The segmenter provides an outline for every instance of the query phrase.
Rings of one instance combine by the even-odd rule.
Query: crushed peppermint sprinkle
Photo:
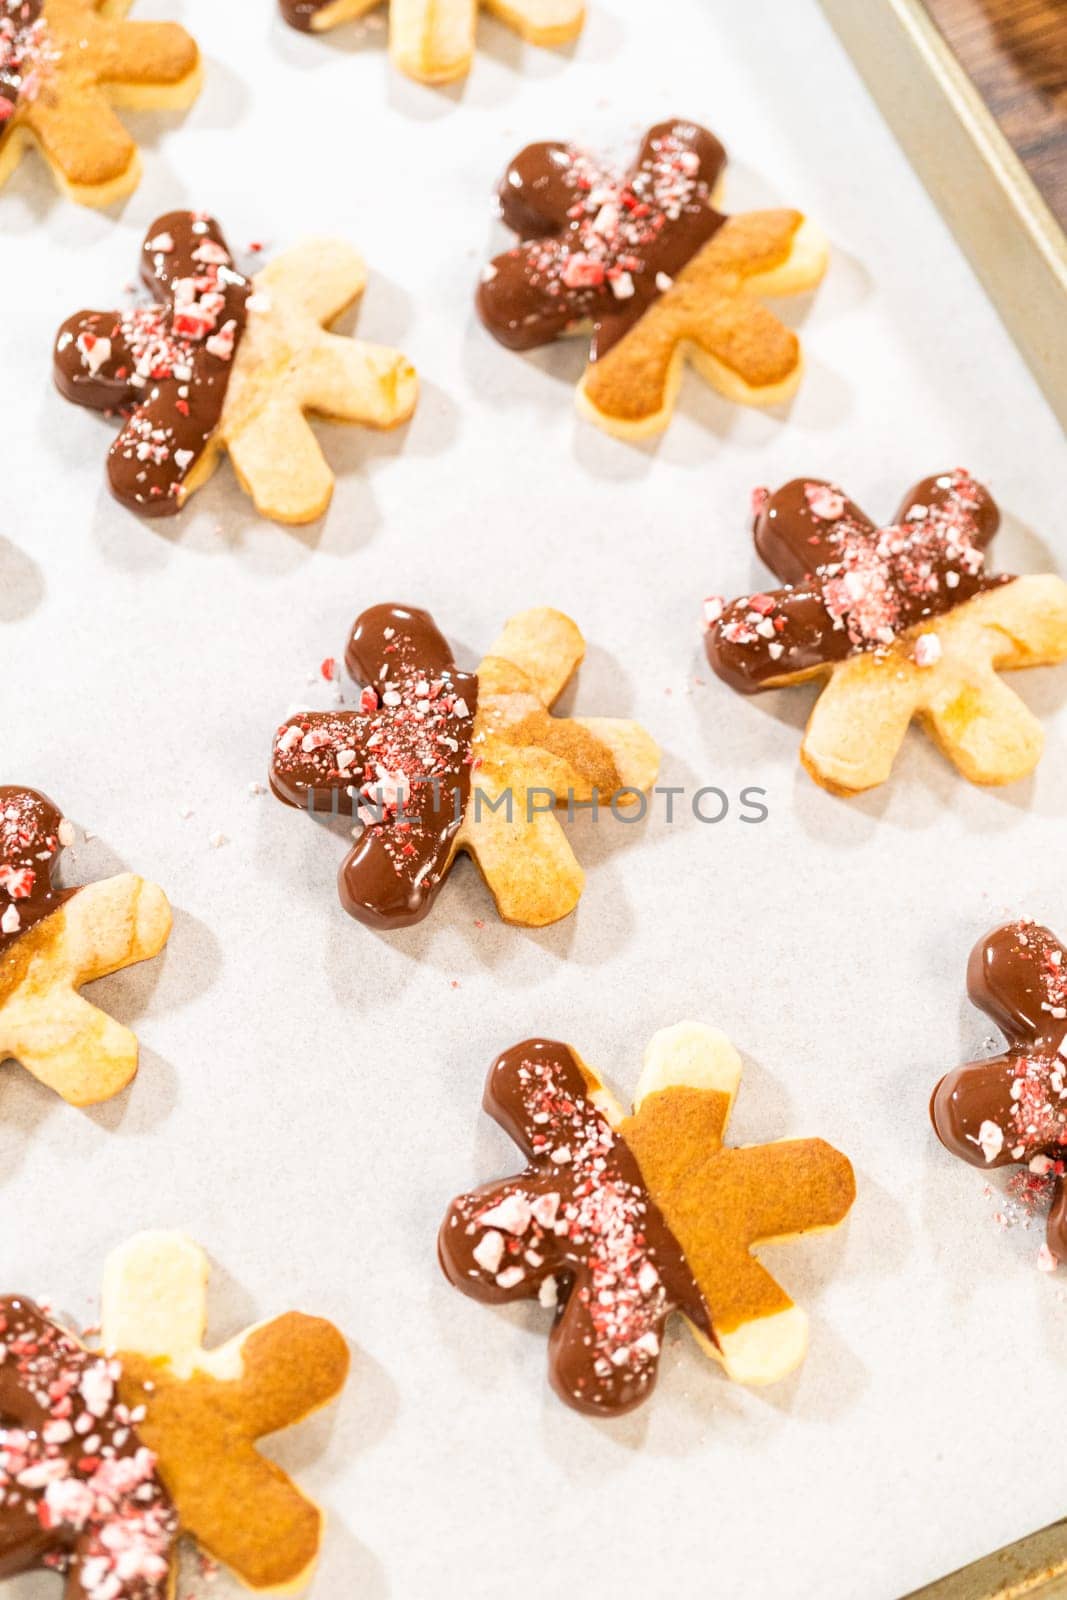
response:
[[[74,892],[53,888],[52,873],[66,833],[72,833],[47,800],[36,792],[12,787],[0,788],[0,955],[5,942],[24,932],[57,909]]]
[[[67,1573],[77,1555],[79,1593],[86,1600],[163,1600],[168,1591],[178,1520],[156,1472],[156,1458],[136,1437],[137,1412],[131,1412],[118,1397],[119,1363],[87,1350],[30,1301],[0,1298],[0,1525],[6,1551],[24,1549],[29,1562]]]
[[[648,158],[628,176],[615,172],[576,147],[569,147],[559,169],[574,195],[565,232],[519,246],[525,257],[529,283],[551,297],[562,297],[568,290],[592,301],[606,294],[620,301],[636,295],[636,279],[649,274],[648,254],[668,228],[684,216],[710,208],[710,187],[701,174],[701,160],[685,139],[670,131],[653,138]],[[671,275],[655,270],[644,295],[653,287],[661,294],[674,285]],[[497,272],[493,268],[482,280],[489,283]]]
[[[551,1060],[530,1057],[517,1067],[524,1129],[535,1163],[522,1177],[462,1198],[457,1204],[459,1222],[474,1243],[470,1253],[475,1268],[504,1291],[523,1285],[545,1305],[557,1304],[557,1275],[570,1280],[588,1319],[592,1381],[585,1398],[595,1404],[604,1401],[596,1387],[620,1372],[640,1387],[653,1380],[664,1323],[674,1305],[654,1258],[648,1236],[651,1201],[628,1150],[589,1098],[574,1093]]]
[[[916,665],[922,668],[931,667],[941,660],[943,652],[941,641],[936,633],[923,633],[916,639],[913,654]]]
[[[217,426],[244,322],[252,283],[235,269],[225,245],[209,231],[215,225],[200,213],[184,212],[161,218],[144,239],[142,273],[157,295],[158,303],[133,303],[114,313],[88,312],[67,320],[56,342],[57,373],[64,393],[94,408],[125,417],[125,425],[112,446],[108,471],[119,498],[140,507],[176,511],[186,490],[185,481]]]
[[[40,93],[48,66],[59,59],[61,53],[52,40],[38,0],[0,0],[0,138],[13,118],[20,102],[31,102]]]
[[[276,781],[315,809],[315,796],[333,791],[340,810],[353,811],[365,830],[373,830],[398,876],[409,876],[414,862],[433,850],[454,818],[452,809],[458,802],[457,775],[472,766],[473,711],[458,691],[455,672],[447,668],[430,680],[418,663],[412,639],[385,631],[387,660],[380,668],[381,693],[368,684],[360,692],[358,709],[299,713],[277,730],[272,763]],[[329,657],[322,665],[322,676],[332,680],[338,664]],[[441,874],[436,866],[419,877],[422,883],[434,883]]]
[[[816,566],[806,579],[802,590],[790,585],[769,594],[743,597],[725,608],[717,637],[730,645],[752,647],[778,661],[788,646],[793,603],[800,592],[816,592],[828,617],[830,634],[845,633],[851,652],[884,650],[916,622],[948,611],[989,580],[984,577],[984,552],[978,539],[979,488],[966,472],[959,469],[937,483],[946,493],[944,500],[930,505],[914,505],[900,524],[878,529],[855,517],[843,492],[822,482],[804,484],[806,506],[819,531],[807,542],[831,548],[832,557]],[[924,633],[916,642],[914,658],[918,666],[930,667],[940,659],[942,644],[934,633]],[[751,507],[758,519],[771,499],[765,488],[754,490]],[[813,661],[811,642],[805,643],[804,667]],[[957,594],[966,579],[966,594]]]
[[[1011,1073],[1010,1092],[1011,1110],[1005,1127],[991,1120],[983,1121],[976,1140],[989,1162],[1006,1148],[1012,1160],[1027,1163],[1029,1176],[1037,1183],[1064,1176],[1064,1156],[1067,1151],[1067,1053],[1063,1050],[1067,1035],[1067,965],[1062,947],[1047,930],[1027,921],[1013,925],[1014,937],[1027,958],[1038,999],[1039,1014],[1047,1018],[1049,1025],[1037,1031],[1029,1049],[1013,1051],[1006,1059]]]

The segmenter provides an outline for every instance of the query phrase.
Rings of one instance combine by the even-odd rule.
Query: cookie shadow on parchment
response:
[[[29,554],[0,534],[0,623],[16,622],[25,619],[38,609],[45,595],[45,583],[43,571]]]

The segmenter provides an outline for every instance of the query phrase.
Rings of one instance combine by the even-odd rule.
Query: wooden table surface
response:
[[[927,6],[1061,224],[1067,229],[1067,0],[926,0]]]

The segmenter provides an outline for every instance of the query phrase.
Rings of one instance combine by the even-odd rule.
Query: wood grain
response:
[[[1067,0],[926,0],[927,6],[1061,224],[1067,229]]]

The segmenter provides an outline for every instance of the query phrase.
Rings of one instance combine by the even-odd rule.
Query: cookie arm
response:
[[[716,1165],[715,1180],[741,1211],[740,1233],[748,1246],[835,1227],[843,1221],[855,1199],[855,1180],[850,1160],[822,1139],[785,1140],[767,1145],[722,1150]]]
[[[196,42],[182,26],[170,22],[122,21],[103,30],[104,56],[99,82],[106,86],[109,100],[132,106],[168,106],[180,108],[190,103],[200,84],[200,55]]]
[[[571,724],[586,730],[609,752],[614,763],[621,789],[635,789],[646,795],[655,782],[659,770],[660,750],[657,744],[640,724],[631,720],[594,717],[570,719]]]
[[[502,659],[519,668],[530,682],[541,701],[548,707],[554,703],[584,658],[586,642],[576,624],[563,613],[548,607],[537,607],[520,613],[510,619],[502,632],[487,652],[487,657]]]
[[[324,417],[386,429],[395,427],[409,419],[415,410],[418,388],[415,370],[404,355],[393,348],[324,333],[307,355],[301,371],[304,405]]]
[[[573,39],[581,31],[585,14],[584,0],[484,0],[486,8],[530,42],[543,46],[557,45]]]
[[[243,1375],[240,1381],[240,1404],[242,1420],[253,1438],[259,1438],[294,1424],[331,1402],[342,1390],[349,1371],[349,1349],[338,1329],[326,1320],[293,1311],[252,1329],[239,1339]]]
[[[359,298],[367,284],[367,269],[363,257],[345,242],[331,239],[310,238],[289,249],[271,261],[255,278],[255,293],[284,302],[292,310],[306,314],[320,324],[330,323]]]

